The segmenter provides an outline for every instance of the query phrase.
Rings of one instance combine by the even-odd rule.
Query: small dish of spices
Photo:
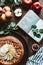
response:
[[[35,44],[32,45],[32,50],[34,51],[38,51],[39,49],[39,45],[35,43]]]

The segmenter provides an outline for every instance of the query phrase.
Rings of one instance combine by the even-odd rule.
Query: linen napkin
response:
[[[43,47],[41,47],[38,52],[34,55],[28,58],[28,60],[26,64],[27,65],[43,65]],[[37,62],[37,60],[38,60],[38,61]]]

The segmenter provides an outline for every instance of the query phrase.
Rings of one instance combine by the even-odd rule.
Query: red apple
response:
[[[5,14],[7,18],[12,18],[13,17],[13,13],[9,11],[5,12]]]
[[[26,5],[28,5],[32,4],[32,0],[22,0],[22,3]]]
[[[11,10],[9,6],[5,6],[3,9],[3,11],[6,11],[4,12],[9,11]]]
[[[37,11],[37,10],[41,10],[42,8],[42,4],[38,2],[34,2],[32,8],[33,6],[33,9]]]

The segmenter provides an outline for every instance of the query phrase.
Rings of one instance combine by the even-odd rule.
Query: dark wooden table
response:
[[[21,37],[25,37],[24,38],[28,44],[28,55],[29,53],[28,57],[33,56],[31,55],[35,54],[32,50],[32,46],[35,42],[36,44],[36,42],[23,31],[19,28],[17,31],[17,32],[23,36]],[[22,6],[18,6],[22,9],[23,13],[22,17],[18,18],[15,17],[15,15],[13,19],[15,20],[12,20],[16,23],[17,23],[21,20],[24,15],[25,17],[26,12],[31,9],[33,9],[31,7],[29,8],[24,9],[26,8]],[[37,12],[36,14],[42,19],[43,19],[43,6],[42,8],[39,14]],[[40,47],[43,46],[43,38],[39,44]],[[43,0],[39,0],[40,3],[42,3],[42,7],[43,5]],[[21,65],[25,65],[24,61]]]
[[[20,29],[16,31],[19,33],[24,37],[28,44],[29,51],[27,52],[29,52],[29,56],[27,57],[29,57],[35,53],[32,51],[32,46],[35,42],[36,44],[36,42],[23,31]],[[14,20],[17,24],[20,20],[26,13],[29,9],[26,10],[24,7],[19,7],[22,9],[23,13],[22,17],[18,18],[14,17]],[[42,9],[38,15],[42,20],[43,18],[43,8]],[[40,47],[43,46],[43,38],[39,44]],[[43,7],[43,1],[43,0],[39,0],[40,4],[41,2]],[[24,65],[24,64],[25,63],[21,64]],[[37,14],[37,13],[36,12],[36,14]]]
[[[28,57],[29,57],[35,53],[32,51],[32,46],[35,42],[36,43],[33,39],[28,36],[25,32],[20,29],[16,31],[19,33],[24,37],[28,44],[29,50],[29,51],[28,55],[29,53]],[[21,18],[18,18],[14,17],[14,22],[15,20],[17,24],[20,20],[26,13],[29,9],[26,10],[24,7],[21,7],[23,12],[23,14]],[[43,8],[42,9],[38,15],[42,20],[43,18]],[[40,47],[43,46],[43,38],[39,44]],[[43,7],[43,1],[43,0],[39,0],[40,4],[41,2]],[[24,65],[24,64],[25,63],[21,64]],[[37,13],[36,12],[36,14],[37,14]]]
[[[16,31],[19,32],[26,40],[28,44],[29,50],[29,56],[31,56],[34,52],[32,50],[32,44],[36,43],[33,39],[28,36],[25,32],[20,29]],[[14,20],[17,24],[19,22],[21,18],[25,15],[27,11],[28,10],[30,9],[28,9],[26,10],[23,6],[22,8],[21,6],[23,13],[22,17],[19,18],[14,17]],[[43,8],[42,9],[38,15],[42,20],[43,18]],[[39,44],[41,47],[43,44],[43,38],[42,40]],[[39,0],[40,4],[41,2],[43,7],[43,1],[43,0]],[[36,14],[37,14],[37,13],[36,12]]]

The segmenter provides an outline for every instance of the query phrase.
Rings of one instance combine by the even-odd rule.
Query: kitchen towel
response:
[[[28,60],[26,64],[27,65],[43,65],[43,47],[41,47],[38,52],[34,55],[28,58]],[[38,60],[38,61],[37,62],[37,60]]]

